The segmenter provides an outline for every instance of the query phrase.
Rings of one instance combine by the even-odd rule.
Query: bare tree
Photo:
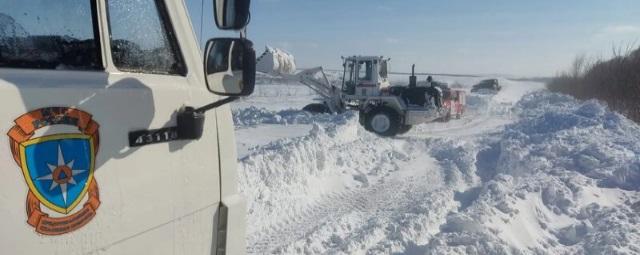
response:
[[[547,84],[548,89],[552,91],[571,95],[579,99],[597,99],[606,103],[610,108],[623,114],[636,122],[640,122],[640,48],[633,51],[631,45],[626,48],[618,47],[612,47],[613,57],[608,60],[596,59],[591,61],[584,55],[579,55],[572,64],[569,72],[561,72]]]

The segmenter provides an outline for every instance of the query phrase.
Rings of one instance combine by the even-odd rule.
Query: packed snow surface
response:
[[[584,254],[640,254],[640,126],[594,101],[580,102],[569,97],[546,92],[541,84],[500,80],[504,89],[497,94],[469,95],[467,113],[462,119],[444,123],[432,123],[415,126],[409,133],[395,138],[382,138],[367,132],[359,126],[357,113],[312,115],[298,110],[315,99],[314,93],[300,85],[262,76],[255,95],[233,106],[239,146],[240,189],[248,201],[248,252],[254,254]],[[435,77],[468,90],[479,78]],[[397,82],[404,82],[403,77],[395,77]]]

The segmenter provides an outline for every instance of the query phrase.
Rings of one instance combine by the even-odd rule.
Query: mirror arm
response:
[[[194,110],[196,111],[194,112],[203,113],[210,110],[232,102],[240,98],[236,96],[232,96],[226,98],[207,105],[203,106]]]
[[[219,107],[239,99],[240,98],[236,96],[232,96],[226,98],[204,106],[196,109],[192,107],[186,107],[179,112],[177,116],[177,139],[188,140],[196,140],[200,139],[203,133],[205,116],[205,112]]]
[[[138,130],[129,133],[129,147],[136,147],[179,140],[197,140],[201,138],[204,130],[205,116],[205,112],[236,100],[240,97],[228,97],[223,99],[196,109],[192,107],[185,107],[177,112],[177,126],[148,130]]]

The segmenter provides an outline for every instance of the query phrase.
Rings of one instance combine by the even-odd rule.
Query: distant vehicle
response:
[[[471,92],[482,92],[480,91],[495,92],[500,91],[502,88],[499,83],[500,82],[496,79],[486,79],[488,80],[484,80],[477,84],[472,87]]]

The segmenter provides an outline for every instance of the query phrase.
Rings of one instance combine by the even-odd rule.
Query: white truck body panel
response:
[[[0,254],[81,254],[94,253],[117,254],[213,254],[221,243],[225,246],[227,254],[244,254],[245,202],[237,193],[236,153],[233,125],[229,106],[225,106],[207,113],[203,137],[198,140],[175,141],[138,147],[129,147],[128,133],[139,129],[156,129],[176,125],[175,112],[185,106],[201,106],[219,99],[207,91],[204,80],[203,59],[183,1],[164,0],[188,73],[183,76],[120,72],[113,63],[105,0],[97,0],[97,7],[102,59],[104,71],[72,71],[0,68],[0,124],[0,199]],[[48,107],[65,107],[79,109],[90,114],[99,127],[99,146],[96,150],[93,178],[97,183],[100,203],[93,218],[80,229],[58,235],[47,235],[36,232],[34,227],[28,224],[25,203],[29,189],[20,166],[14,160],[10,138],[6,135],[15,124],[15,119],[31,111]],[[38,129],[32,138],[79,131],[68,126],[54,126]],[[228,210],[227,236],[218,237],[219,206],[222,202]],[[51,210],[40,204],[41,211],[51,217],[69,216]],[[76,213],[89,198],[86,194],[79,206],[68,214]]]

